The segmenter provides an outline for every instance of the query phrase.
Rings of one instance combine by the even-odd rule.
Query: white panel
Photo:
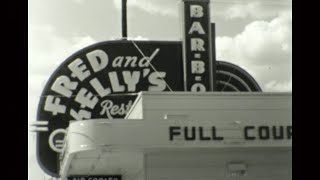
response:
[[[203,93],[199,94],[185,93],[141,93],[127,117],[132,117],[132,119],[122,119],[108,120],[104,119],[75,122],[70,125],[66,139],[67,145],[65,151],[65,156],[63,168],[64,175],[111,174],[123,174],[123,180],[151,180],[219,180],[230,179],[263,180],[284,180],[291,179],[292,165],[291,148],[293,138],[277,140],[272,138],[265,140],[258,139],[254,140],[244,140],[244,126],[269,126],[292,126],[292,103],[290,94],[258,93]],[[227,168],[229,163],[242,163],[246,165],[247,173],[245,177],[233,178],[229,177]],[[195,141],[188,141],[184,139],[182,128],[194,126],[198,128]],[[207,137],[213,134],[212,126],[216,127],[216,134],[225,139],[219,142],[215,139],[205,140],[199,138],[201,133]],[[180,132],[170,141],[169,129],[173,126],[178,126]],[[249,133],[257,133],[256,128]]]
[[[265,149],[254,149],[250,148],[245,150],[233,149],[233,151],[228,151],[220,150],[222,151],[202,152],[201,154],[199,152],[182,152],[184,151],[173,153],[151,153],[147,155],[146,164],[146,175],[148,180],[209,180],[218,179],[216,180],[232,179],[227,174],[227,164],[230,162],[241,162],[247,164],[247,175],[244,177],[235,179],[258,180],[266,179],[275,180],[287,180],[291,179],[291,174],[292,154],[290,150],[280,150],[264,148]]]
[[[142,100],[142,95],[140,92],[139,95],[136,99],[134,103],[129,111],[126,116],[125,119],[143,119],[143,103],[142,105],[143,98]]]

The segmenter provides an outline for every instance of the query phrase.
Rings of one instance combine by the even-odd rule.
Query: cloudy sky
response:
[[[254,77],[265,92],[283,92],[292,91],[292,0],[211,0],[211,21],[216,23],[217,38],[216,36],[217,59],[234,63],[242,67]],[[36,118],[37,103],[42,90],[49,77],[58,66],[62,62],[69,56],[82,48],[97,42],[121,38],[121,16],[120,12],[121,0],[28,0],[28,124]],[[179,13],[179,0],[128,0],[128,35],[134,39],[157,40],[181,40],[181,23]],[[44,180],[44,175],[35,160],[35,134],[28,133],[28,163],[30,180]]]

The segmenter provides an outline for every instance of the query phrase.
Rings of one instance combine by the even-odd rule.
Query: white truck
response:
[[[67,132],[64,150],[60,157],[60,174],[62,179],[83,180],[209,180],[245,179],[250,180],[292,180],[292,93],[254,93],[250,92],[238,93],[215,92],[205,93],[175,92],[141,92],[132,106],[125,119],[98,119],[71,123]]]

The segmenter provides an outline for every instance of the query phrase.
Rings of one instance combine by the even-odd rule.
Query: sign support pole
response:
[[[122,0],[122,37],[123,39],[127,39],[127,0]]]
[[[210,72],[211,72],[212,82],[212,91],[216,91],[217,90],[216,87],[216,46],[215,42],[216,34],[215,27],[215,23],[211,23],[211,44],[210,42],[211,46],[211,59],[210,64],[211,62],[211,68],[212,68]]]

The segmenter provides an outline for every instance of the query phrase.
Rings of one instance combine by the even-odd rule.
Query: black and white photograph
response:
[[[230,180],[243,179],[250,180],[292,180],[292,0],[28,0],[28,180]]]

